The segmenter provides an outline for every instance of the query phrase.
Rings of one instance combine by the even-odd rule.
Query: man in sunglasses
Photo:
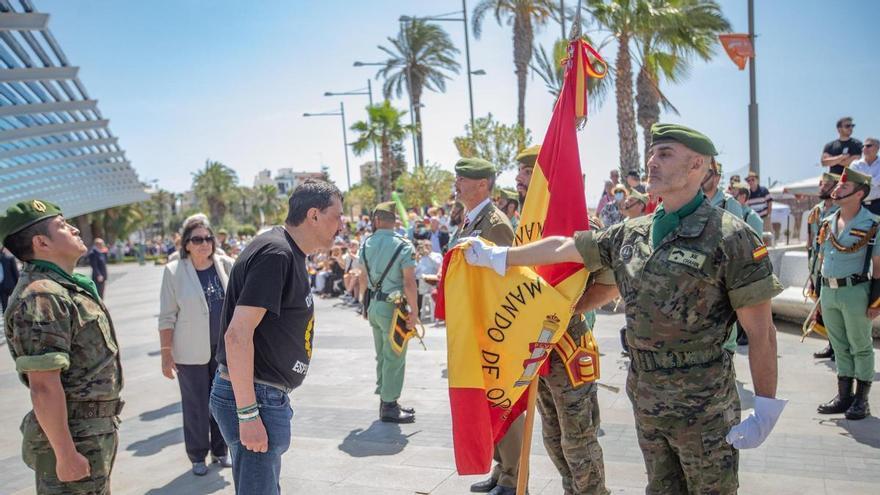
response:
[[[837,130],[839,134],[839,138],[825,145],[821,159],[822,166],[829,167],[829,172],[833,174],[840,174],[862,155],[862,144],[858,139],[852,138],[853,131],[855,127],[852,117],[842,117],[837,122]]]
[[[880,158],[878,158],[878,147],[880,147],[880,140],[872,137],[866,139],[863,148],[863,157],[852,164],[851,167],[855,170],[863,173],[872,177],[872,186],[868,195],[864,203],[865,207],[872,213],[876,215],[880,215]]]

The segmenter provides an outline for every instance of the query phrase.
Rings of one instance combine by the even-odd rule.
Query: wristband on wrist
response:
[[[259,411],[260,410],[256,409],[252,412],[247,414],[238,414],[238,419],[239,423],[241,423],[253,421],[259,418]]]
[[[240,408],[235,409],[238,414],[242,414],[250,412],[259,408],[258,403],[254,403]]]

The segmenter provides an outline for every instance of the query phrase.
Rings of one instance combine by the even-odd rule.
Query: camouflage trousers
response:
[[[110,495],[110,476],[115,459],[118,445],[118,433],[114,432],[79,438],[73,438],[77,451],[89,460],[90,470],[90,477],[73,482],[62,482],[57,479],[56,472],[56,458],[53,450],[48,441],[24,441],[23,446],[23,459],[26,465],[35,471],[36,481],[36,493],[40,495],[49,494],[102,495]]]
[[[648,478],[647,495],[690,494],[710,494],[715,495],[736,494],[738,487],[738,451],[726,442],[725,437],[731,427],[739,422],[740,406],[730,354],[726,352],[715,362],[683,368],[641,371],[631,366],[627,380],[627,393],[633,404],[638,440],[645,462]]]
[[[603,495],[609,493],[605,486],[605,479],[603,454],[597,438],[600,421],[600,414],[597,396],[597,387],[595,383],[586,384],[576,389],[573,388],[561,360],[556,352],[552,352],[549,358],[550,364],[550,371],[548,375],[539,377],[537,405],[541,415],[544,445],[551,459],[562,477],[563,488],[566,495]]]

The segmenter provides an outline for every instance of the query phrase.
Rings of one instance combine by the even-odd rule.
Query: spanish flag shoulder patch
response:
[[[754,250],[752,254],[753,258],[754,261],[758,261],[768,256],[768,251],[766,246],[760,246]]]

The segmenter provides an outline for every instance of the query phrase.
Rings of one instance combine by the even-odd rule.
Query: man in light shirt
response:
[[[866,139],[863,148],[863,156],[850,166],[855,170],[861,172],[872,177],[872,186],[868,195],[864,203],[865,207],[872,213],[876,215],[880,215],[880,158],[878,158],[878,147],[880,147],[880,140],[872,137]]]

